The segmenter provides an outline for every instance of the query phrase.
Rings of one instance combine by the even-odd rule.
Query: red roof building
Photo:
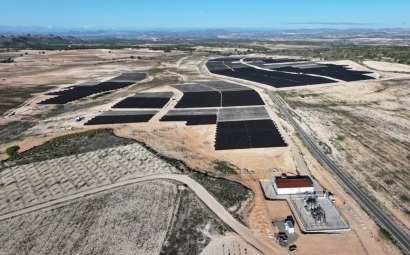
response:
[[[277,177],[274,182],[274,186],[275,190],[278,195],[287,194],[296,194],[303,193],[307,192],[312,193],[314,192],[314,186],[312,180],[307,176],[299,176],[297,177],[287,177],[285,178]]]

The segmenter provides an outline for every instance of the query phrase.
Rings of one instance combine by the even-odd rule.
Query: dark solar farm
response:
[[[216,125],[216,131],[215,150],[245,149],[273,147],[281,147],[286,145],[266,110],[264,102],[257,91],[237,84],[222,81],[214,82],[202,82],[173,85],[173,87],[183,92],[182,98],[175,104],[175,109],[169,110],[158,120],[162,122],[183,122],[186,126],[207,125]],[[159,112],[159,109],[165,107],[170,100],[174,96],[173,92],[150,92],[148,93],[138,93],[124,99],[113,106],[113,110],[105,112],[89,120],[85,125],[119,124],[149,122],[152,117]],[[147,110],[154,107],[158,110]]]
[[[274,147],[282,147],[286,145],[266,110],[265,105],[259,94],[254,90],[235,84],[220,81],[222,82],[201,82],[192,84],[176,85],[174,87],[183,92],[183,98],[177,103],[176,108],[192,108],[190,109],[184,109],[172,110],[166,113],[160,120],[161,122],[176,121],[185,121],[187,126],[194,125],[217,124],[215,146],[216,150],[244,149]],[[209,106],[212,109],[202,109]]]
[[[177,104],[174,108],[192,108],[213,107],[220,107],[222,106],[221,101],[221,96],[220,92],[216,91],[205,91],[201,92],[184,92],[184,94],[182,98]]]
[[[344,81],[354,81],[374,79],[371,76],[364,75],[372,72],[360,71],[354,71],[347,69],[347,67],[343,65],[323,64],[318,66],[310,68],[302,68],[290,66],[286,67],[275,68],[271,70],[301,73],[312,74],[330,77]]]
[[[333,83],[341,81],[353,81],[374,79],[373,77],[366,75],[372,73],[370,72],[353,70],[344,65],[324,64],[319,64],[302,59],[294,59],[282,58],[278,59],[266,58],[251,58],[245,59],[241,62],[238,58],[220,58],[211,60],[206,63],[207,68],[211,73],[260,83],[279,88],[310,85]],[[308,68],[304,67],[308,64]]]
[[[184,92],[182,99],[177,104],[174,108],[192,108],[215,107],[244,106],[257,105],[265,105],[259,94],[254,90],[241,86],[232,86],[236,84],[223,83],[208,82],[206,83],[198,84],[176,85],[174,87]],[[226,84],[226,87],[223,85]]]
[[[256,91],[252,90],[243,90],[241,91],[222,91],[222,105],[223,107],[236,106],[243,106],[264,105],[264,103],[259,95]]]
[[[170,92],[156,92],[154,93],[139,93],[133,96],[129,97],[126,98],[121,101],[113,106],[112,108],[163,108],[170,100],[174,93]]]
[[[217,122],[217,109],[196,109],[192,110],[172,110],[170,111],[160,119],[161,122],[174,121],[181,121],[186,122],[187,127],[188,126],[193,125],[199,125],[216,124]]]
[[[136,123],[147,122],[158,112],[156,111],[109,111],[93,118],[83,125],[94,125],[113,124]]]
[[[68,89],[56,92],[49,93],[48,95],[57,96],[44,100],[38,104],[63,104],[83,98],[87,97],[91,95],[120,89],[129,86],[146,78],[146,73],[142,72],[138,72],[136,73],[125,73],[108,81],[102,82],[96,85],[81,85],[69,87]]]
[[[263,119],[261,120],[248,120],[236,121],[218,122],[217,127],[215,147],[216,150],[222,150],[239,149],[254,148],[277,147],[282,147],[287,146],[271,119]]]

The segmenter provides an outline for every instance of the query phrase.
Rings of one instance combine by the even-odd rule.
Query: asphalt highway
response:
[[[410,254],[410,238],[398,225],[380,209],[378,205],[371,200],[364,191],[363,191],[352,181],[350,177],[332,161],[326,155],[307,132],[303,129],[299,123],[295,121],[284,105],[282,103],[275,94],[270,91],[266,91],[269,95],[282,114],[284,114],[289,123],[293,126],[296,132],[298,132],[304,141],[308,146],[308,148],[317,159],[341,181],[344,186],[353,197],[378,223],[381,226],[389,232],[395,239],[402,248],[405,253]]]

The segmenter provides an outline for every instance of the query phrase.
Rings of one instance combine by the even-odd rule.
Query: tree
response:
[[[20,149],[20,147],[18,146],[10,146],[12,147],[8,147],[5,152],[6,152],[7,155],[11,157],[16,155]]]

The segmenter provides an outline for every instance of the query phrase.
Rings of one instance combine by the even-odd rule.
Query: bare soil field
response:
[[[240,255],[260,255],[261,253],[251,246],[243,241],[242,239],[235,235],[225,235],[225,236],[212,239],[208,246],[207,245],[199,255],[227,255],[231,254]]]
[[[151,181],[120,188],[81,199],[47,210],[31,213],[0,222],[0,238],[2,245],[0,249],[1,254],[58,254],[62,253],[79,254],[183,254],[187,251],[197,254],[208,244],[211,236],[228,231],[198,200],[190,191],[182,189],[175,183],[167,181]],[[179,246],[171,250],[170,244]],[[183,238],[189,238],[188,242]]]
[[[325,152],[331,156],[353,178],[384,208],[397,218],[404,225],[409,229],[410,209],[409,203],[410,191],[408,184],[410,180],[410,142],[409,138],[410,128],[410,103],[409,98],[410,80],[390,80],[388,81],[377,81],[369,83],[356,83],[349,85],[349,90],[344,86],[336,86],[323,88],[288,91],[283,91],[279,93],[293,110],[303,125],[315,136]]]
[[[382,71],[397,72],[410,72],[410,66],[408,65],[403,64],[386,62],[378,61],[364,61],[363,63],[367,66],[374,69]]]

